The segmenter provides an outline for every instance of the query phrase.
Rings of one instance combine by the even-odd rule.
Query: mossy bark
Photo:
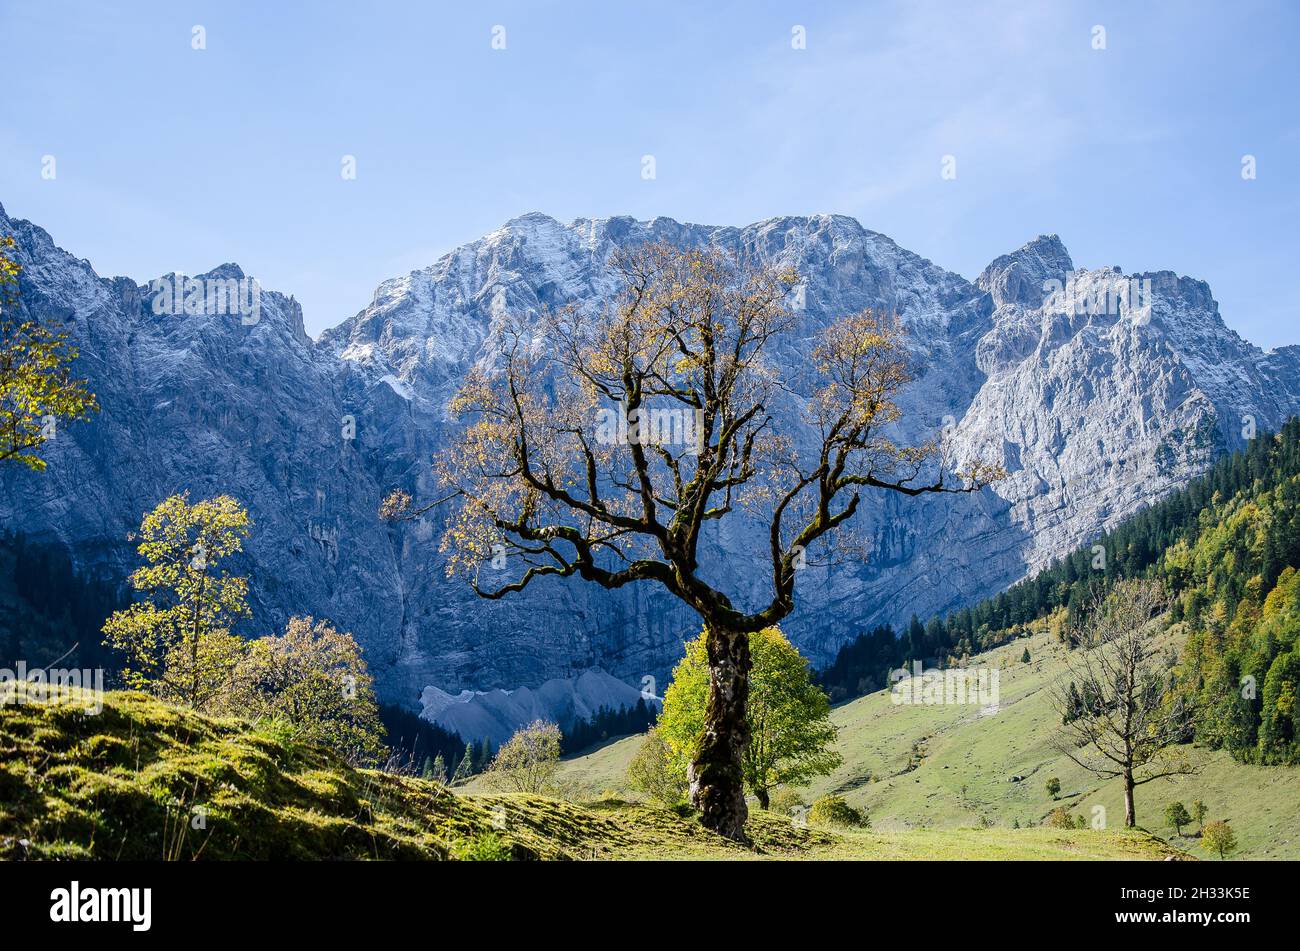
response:
[[[710,675],[710,689],[703,734],[696,756],[688,769],[691,799],[705,827],[732,840],[746,842],[745,825],[748,816],[742,769],[742,757],[750,738],[746,715],[751,659],[747,635],[710,626],[705,633]]]

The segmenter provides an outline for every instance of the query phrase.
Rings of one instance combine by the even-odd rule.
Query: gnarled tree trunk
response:
[[[706,712],[703,737],[696,756],[688,768],[691,802],[700,813],[702,825],[734,841],[748,841],[744,831],[747,816],[742,769],[742,756],[749,740],[749,728],[746,716],[751,659],[747,634],[707,626],[706,644],[710,673],[710,692]]]

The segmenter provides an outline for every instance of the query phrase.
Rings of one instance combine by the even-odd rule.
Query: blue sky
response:
[[[420,267],[522,212],[537,210],[562,218],[622,214],[737,225],[781,214],[842,212],[966,277],[1039,233],[1059,232],[1078,266],[1120,265],[1127,271],[1167,268],[1209,281],[1228,324],[1262,346],[1299,342],[1295,281],[1300,173],[1300,4],[1285,2],[828,3],[492,3],[133,3],[0,0],[0,200],[10,215],[33,219],[104,275],[127,274],[141,281],[174,269],[194,274],[233,259],[269,287],[297,294],[313,335],[362,308],[380,280]],[[1242,180],[1242,156],[1255,155],[1257,179]],[[343,155],[356,156],[356,180],[340,175]],[[956,179],[941,178],[943,156],[956,157]],[[206,30],[206,50],[191,49],[194,25]],[[642,179],[643,155],[654,155],[656,178]],[[55,156],[56,178],[41,178],[45,155]],[[806,49],[792,49],[793,27],[805,28]],[[491,48],[497,25],[505,27],[505,50]],[[1105,50],[1093,49],[1095,26],[1105,27]]]

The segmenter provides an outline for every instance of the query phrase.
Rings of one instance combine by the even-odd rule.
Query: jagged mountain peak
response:
[[[1047,294],[1046,286],[1052,281],[1063,283],[1074,269],[1072,258],[1057,234],[1039,236],[1011,253],[1000,256],[988,265],[976,280],[976,285],[991,295],[996,306],[1013,305],[1034,308],[1041,306]]]
[[[230,279],[241,280],[249,277],[239,264],[231,262],[226,262],[204,273],[196,276],[203,278]]]
[[[438,271],[470,250],[497,249],[504,245],[520,246],[543,239],[587,251],[651,241],[662,240],[684,244],[714,244],[732,250],[778,253],[801,240],[835,242],[869,241],[928,264],[932,263],[902,248],[886,235],[868,229],[852,216],[828,213],[774,216],[741,226],[708,224],[682,221],[669,216],[656,216],[645,220],[628,215],[602,217],[577,217],[566,222],[542,212],[534,211],[511,218],[498,228],[456,249],[425,268],[412,272]],[[549,246],[543,242],[538,248],[544,252]]]
[[[979,302],[980,290],[964,279],[897,245],[892,239],[864,228],[856,219],[842,215],[778,216],[740,227],[682,223],[664,216],[642,221],[629,216],[577,218],[567,223],[537,211],[513,218],[485,236],[449,252],[428,266],[382,283],[367,308],[321,335],[321,343],[336,356],[410,383],[422,376],[435,385],[457,379],[505,314],[527,315],[577,302],[608,301],[618,289],[609,261],[615,250],[659,239],[682,247],[717,246],[742,258],[788,265],[810,277],[797,287],[791,304],[818,321],[870,307],[894,313],[910,323],[946,325],[952,319],[968,330],[978,329],[986,315]],[[825,283],[816,275],[834,275]]]

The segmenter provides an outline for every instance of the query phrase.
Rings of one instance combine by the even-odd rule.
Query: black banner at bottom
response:
[[[1183,937],[1194,929],[1227,941],[1245,929],[1282,925],[1292,866],[1274,862],[990,863],[715,862],[579,863],[304,864],[286,863],[168,864],[0,863],[0,900],[7,939],[39,934],[85,937],[111,933],[129,941],[156,936],[240,937],[244,935],[335,938],[351,933],[374,935],[376,928],[436,925],[440,940],[448,940],[462,921],[468,939],[532,928],[539,937],[611,915],[661,931],[674,918],[694,930],[745,928],[794,916],[812,921],[855,919],[874,937],[911,934],[1026,938],[1040,928],[1077,935],[1132,931]]]

